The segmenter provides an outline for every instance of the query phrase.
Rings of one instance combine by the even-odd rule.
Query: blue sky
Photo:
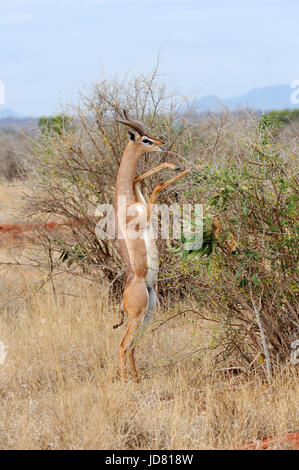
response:
[[[288,84],[299,77],[299,0],[209,0],[14,0],[2,1],[0,7],[0,78],[6,85],[6,103],[0,107],[11,109],[21,114],[37,116],[58,111],[61,103],[76,101],[77,90],[94,81],[117,74],[121,75],[129,70],[146,73],[152,69],[159,52],[161,56],[160,71],[168,75],[164,78],[190,95],[197,93],[201,96],[214,93],[222,98],[242,94],[255,87],[279,84]]]

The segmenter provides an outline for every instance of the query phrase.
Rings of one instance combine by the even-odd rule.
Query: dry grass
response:
[[[104,286],[75,278],[61,279],[57,284],[57,304],[50,287],[38,290],[43,277],[41,273],[20,267],[5,268],[1,272],[1,294],[0,339],[8,346],[6,360],[0,367],[0,449],[239,449],[263,437],[279,436],[298,429],[297,399],[298,395],[298,377],[295,370],[287,368],[277,374],[271,386],[259,377],[242,375],[226,378],[209,364],[209,354],[197,360],[188,359],[171,367],[167,366],[178,350],[187,352],[191,341],[204,345],[210,325],[195,319],[193,323],[179,318],[168,323],[153,333],[145,335],[136,349],[136,358],[142,378],[141,384],[135,385],[129,380],[127,384],[120,383],[118,372],[118,343],[125,329],[114,331],[112,327],[119,315],[118,307],[107,293]],[[276,441],[274,448],[291,448],[282,438]]]

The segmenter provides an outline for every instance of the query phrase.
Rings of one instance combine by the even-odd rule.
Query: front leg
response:
[[[148,177],[158,172],[163,169],[169,168],[173,170],[179,170],[180,168],[179,166],[169,163],[165,162],[165,163],[159,165],[153,169],[148,171],[143,174],[139,176],[134,178],[133,183],[133,187],[136,201],[141,203],[145,205],[146,206],[147,204],[140,190],[138,183]]]
[[[167,181],[161,184],[157,185],[154,189],[152,194],[148,202],[148,206],[156,203],[159,193],[163,190],[168,186],[172,184],[178,180],[189,174],[192,169],[190,168],[186,170]],[[206,165],[196,165],[196,167],[194,167],[198,169]],[[148,207],[147,209],[147,213],[149,211]]]
[[[169,163],[165,162],[165,163],[159,165],[153,169],[148,171],[141,175],[134,178],[133,182],[134,186],[135,184],[156,173],[163,169],[169,168],[173,170],[179,170],[180,168],[180,167],[174,164]]]
[[[150,206],[152,204],[156,204],[159,193],[163,190],[168,186],[172,184],[185,176],[190,173],[191,169],[188,169],[172,178],[169,180],[156,186],[154,189],[152,194],[148,202],[148,206]]]
[[[149,221],[150,220],[151,206],[152,205],[156,204],[159,193],[163,190],[168,186],[187,175],[189,173],[190,173],[191,169],[188,169],[178,175],[163,183],[156,186],[153,191],[152,195],[151,195],[147,205],[146,204],[147,217],[147,221]]]

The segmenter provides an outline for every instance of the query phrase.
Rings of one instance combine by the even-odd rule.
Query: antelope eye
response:
[[[143,143],[145,143],[151,145],[154,143],[152,141],[147,139],[143,139]]]

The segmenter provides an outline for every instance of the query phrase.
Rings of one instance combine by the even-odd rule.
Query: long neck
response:
[[[126,147],[122,158],[117,177],[115,188],[115,202],[117,205],[117,197],[126,197],[127,202],[135,202],[135,196],[133,186],[133,181],[136,175],[136,168],[139,157],[144,153],[132,142],[129,142]]]

